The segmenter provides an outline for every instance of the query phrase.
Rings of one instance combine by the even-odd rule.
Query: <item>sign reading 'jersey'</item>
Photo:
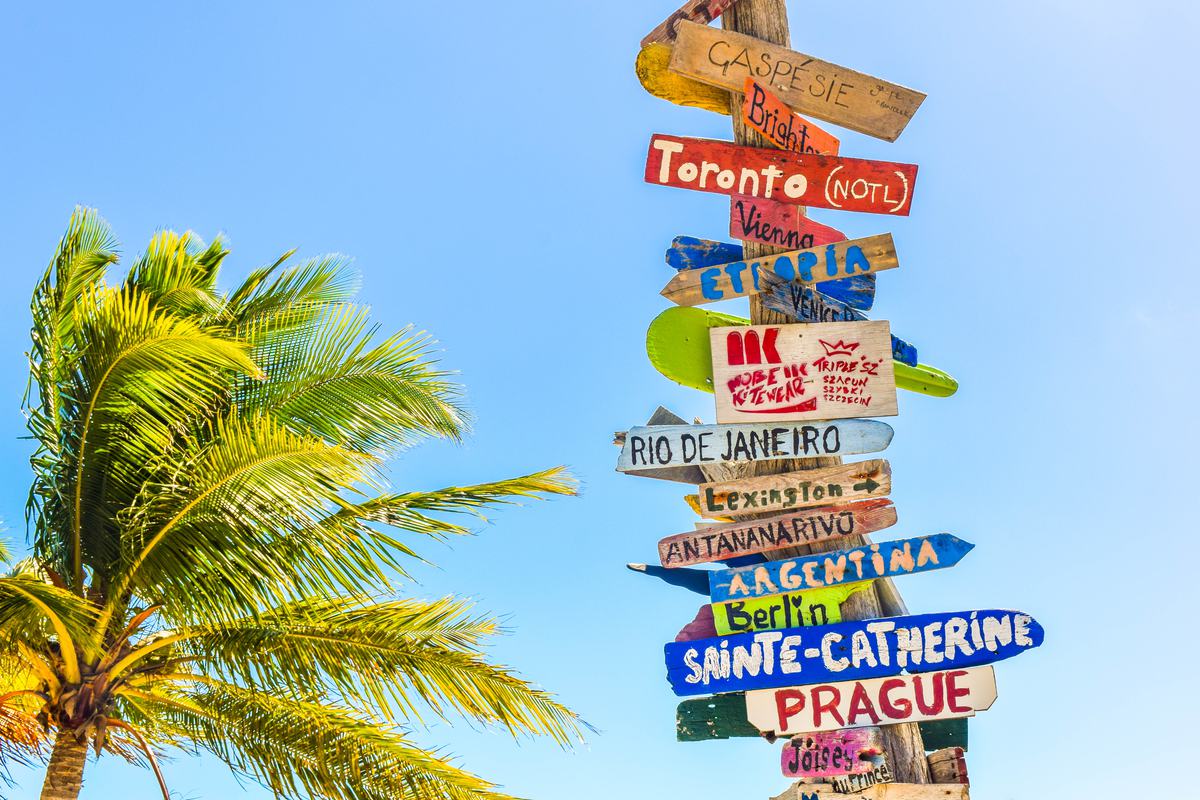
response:
[[[710,329],[717,423],[775,420],[827,420],[841,418],[891,416],[898,413],[890,331],[887,321],[866,322],[720,327]]]

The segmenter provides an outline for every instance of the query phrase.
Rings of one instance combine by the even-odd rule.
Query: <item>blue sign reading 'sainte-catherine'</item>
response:
[[[1021,612],[995,609],[915,615],[735,635],[685,642],[673,642],[664,646],[668,680],[676,695],[687,696],[885,677],[910,673],[981,666],[1003,660],[1043,644],[1044,630],[1031,616]]]

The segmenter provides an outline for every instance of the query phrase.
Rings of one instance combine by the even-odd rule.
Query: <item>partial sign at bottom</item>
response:
[[[835,785],[829,783],[813,784],[796,783],[770,800],[969,800],[969,787],[963,784],[924,784],[878,783],[862,790],[855,790],[849,793],[839,791]]]
[[[784,735],[972,716],[977,712],[988,709],[997,697],[992,666],[921,673],[893,677],[750,691],[746,695],[748,720],[760,731]]]

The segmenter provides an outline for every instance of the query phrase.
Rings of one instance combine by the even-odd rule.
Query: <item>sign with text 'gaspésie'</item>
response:
[[[997,698],[993,667],[980,666],[975,668],[938,671],[895,677],[813,684],[801,687],[753,691],[746,693],[747,717],[759,731],[785,735],[862,727],[967,717],[989,708]]]
[[[917,170],[916,165],[817,155],[800,155],[781,150],[756,148],[725,141],[654,134],[650,141],[645,172],[645,182],[720,194],[748,196],[793,204],[853,211],[907,216],[910,211]]]
[[[760,422],[767,420],[826,420],[862,416],[867,417],[890,416],[898,414],[890,329],[887,321],[717,327],[710,330],[717,423]]]
[[[1018,611],[982,610],[901,616],[849,622],[825,626],[748,633],[687,642],[669,643],[664,648],[668,679],[675,694],[682,696],[798,686],[841,680],[860,680],[896,676],[904,673],[967,668],[995,663],[1041,645],[1044,634],[1042,628],[1031,616]],[[824,728],[795,728],[799,732]]]

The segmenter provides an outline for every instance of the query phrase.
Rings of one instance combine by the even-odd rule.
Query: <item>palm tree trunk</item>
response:
[[[53,748],[40,800],[77,800],[81,790],[83,774],[88,748],[87,739],[76,740],[75,731],[60,728]]]

